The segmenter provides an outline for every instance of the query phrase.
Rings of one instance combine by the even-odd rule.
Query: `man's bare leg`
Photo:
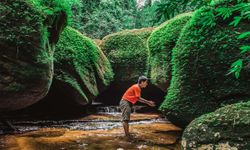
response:
[[[122,124],[123,122],[123,126],[126,138],[127,137],[129,137],[129,126],[128,121],[123,121]]]

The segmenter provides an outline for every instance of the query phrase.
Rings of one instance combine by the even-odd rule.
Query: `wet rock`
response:
[[[153,29],[154,28],[143,28],[145,29],[141,29],[127,30],[109,35],[103,38],[102,42],[100,46],[110,61],[115,74],[114,78],[114,82],[136,82],[139,76],[144,74],[146,70],[147,62],[148,51],[146,42]]]
[[[216,10],[218,8],[225,7],[233,7],[237,1],[222,0],[211,6],[205,6],[194,12],[193,16],[181,32],[179,39],[173,51],[173,57],[172,61],[173,67],[171,83],[166,97],[161,107],[161,109],[166,115],[170,121],[177,125],[184,127],[194,119],[199,116],[215,110],[226,105],[250,99],[250,71],[246,70],[242,71],[239,79],[236,79],[233,74],[228,75],[231,64],[238,59],[239,50],[241,46],[249,43],[249,39],[243,40],[239,40],[238,37],[240,33],[250,30],[249,21],[242,21],[236,28],[228,27],[228,23],[234,18],[229,18],[228,20],[224,20],[221,18],[216,18],[214,24],[208,25],[204,23],[204,19],[209,18],[213,20],[212,16],[217,15]]]
[[[153,84],[160,88],[161,90],[165,92],[169,86],[170,84],[172,67],[171,63],[172,57],[172,50],[175,46],[178,39],[181,31],[188,21],[191,19],[192,13],[185,13],[180,15],[179,15],[170,20],[167,21],[158,27],[154,29],[148,40],[149,53],[149,57],[148,61],[149,65],[149,72],[150,78]]]
[[[114,72],[114,81],[110,84],[109,88],[102,93],[97,97],[96,101],[101,102],[108,105],[118,105],[121,98],[125,91],[133,84],[137,83],[138,78],[140,75],[147,74],[147,59],[148,55],[147,40],[151,33],[154,28],[144,28],[142,29],[126,30],[106,36],[102,40],[100,47],[110,61]],[[157,104],[161,103],[165,94],[165,93],[154,85],[150,84],[147,88],[142,90],[142,96],[145,98],[149,98],[156,101]]]
[[[248,150],[250,147],[250,141],[248,137],[250,136],[250,100],[249,102],[230,105],[219,109],[214,112],[204,115],[196,119],[188,125],[183,134],[182,147],[187,150],[196,149],[217,149],[240,150]]]
[[[60,31],[63,29],[67,21],[67,15],[62,6],[58,6],[56,2],[52,1],[48,2],[44,2],[24,0],[10,0],[6,1],[1,1],[0,6],[0,50],[0,111],[9,111],[23,108],[35,103],[44,97],[47,93],[51,84],[53,73],[53,66],[51,58],[53,56],[54,48],[59,36]],[[46,14],[45,9],[50,9],[50,14]]]
[[[59,99],[56,98],[66,99],[65,101],[69,101],[74,104],[82,106],[92,102],[95,97],[108,86],[111,81],[113,77],[113,73],[109,62],[107,58],[94,42],[90,39],[86,37],[76,30],[70,27],[66,27],[62,33],[59,40],[58,44],[56,45],[55,58],[55,72],[54,79],[52,85],[52,89],[48,95],[45,99],[47,101],[56,101],[56,103],[60,103],[62,101]],[[61,103],[61,105],[65,105],[65,103]]]

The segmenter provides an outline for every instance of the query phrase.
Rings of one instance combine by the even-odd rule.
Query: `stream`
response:
[[[167,119],[156,113],[137,113],[135,108],[131,116],[130,128],[131,138],[124,137],[123,129],[120,120],[120,113],[116,106],[111,106],[107,107],[103,107],[99,108],[97,113],[81,117],[77,119],[61,120],[20,120],[10,121],[20,132],[11,135],[0,130],[0,149],[9,150],[99,150],[103,149],[108,150],[134,150],[138,149],[147,150],[180,150],[180,143],[181,129],[168,122]]]

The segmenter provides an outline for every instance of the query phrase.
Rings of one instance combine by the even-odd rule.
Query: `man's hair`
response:
[[[148,80],[149,79],[145,76],[140,76],[138,80],[138,84],[141,84],[139,83],[144,82]]]

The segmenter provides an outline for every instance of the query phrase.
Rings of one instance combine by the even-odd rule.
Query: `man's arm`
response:
[[[156,104],[152,101],[147,100],[141,97],[140,96],[138,101],[148,105],[152,107],[156,106],[154,105]]]

